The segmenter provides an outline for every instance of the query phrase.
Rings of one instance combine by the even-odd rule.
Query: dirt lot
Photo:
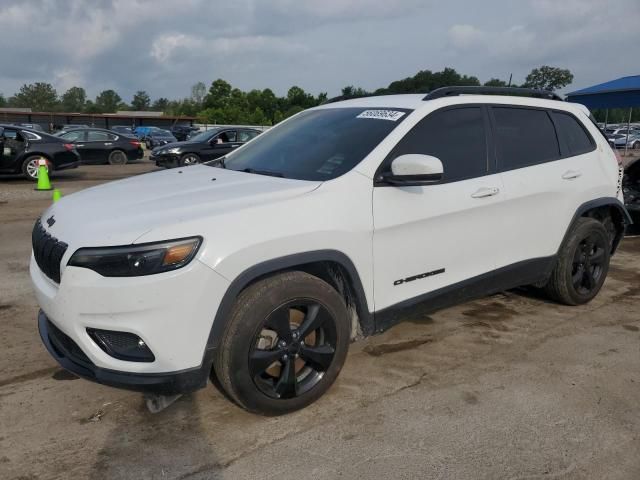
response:
[[[342,374],[328,394],[310,408],[282,418],[264,418],[247,413],[228,402],[212,387],[185,397],[159,415],[147,413],[140,395],[93,384],[63,372],[41,346],[36,327],[37,306],[28,281],[30,233],[34,220],[49,203],[49,194],[33,191],[31,184],[21,179],[1,179],[0,184],[0,472],[0,479],[86,478],[229,478],[308,478],[595,479],[640,479],[640,238],[627,238],[615,258],[603,291],[589,306],[572,308],[555,305],[527,291],[508,292],[426,316],[412,319],[379,336],[354,344]],[[53,181],[65,194],[113,179],[154,169],[147,161],[121,167],[95,166],[59,174]]]

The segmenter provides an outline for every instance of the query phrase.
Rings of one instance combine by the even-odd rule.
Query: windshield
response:
[[[307,111],[257,137],[241,149],[226,158],[224,164],[226,168],[254,173],[270,174],[300,180],[323,181],[332,179],[342,175],[352,169],[361,161],[406,117],[410,110],[401,109],[333,108]]]
[[[209,131],[204,131],[190,137],[190,141],[203,142],[207,141],[219,131],[220,130],[207,130]]]

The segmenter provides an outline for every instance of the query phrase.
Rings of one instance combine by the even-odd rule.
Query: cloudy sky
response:
[[[615,4],[601,0],[318,0],[1,0],[0,5],[0,92],[9,97],[24,83],[47,80],[61,92],[74,85],[85,87],[90,97],[107,88],[113,88],[127,101],[136,90],[145,90],[153,97],[187,97],[194,82],[223,78],[242,89],[271,88],[279,95],[295,84],[314,94],[324,91],[336,96],[342,87],[351,84],[373,90],[423,69],[438,70],[449,66],[484,81],[492,77],[507,79],[513,72],[514,82],[521,83],[531,68],[544,64],[569,68],[576,75],[571,90],[626,75],[640,74],[637,50],[640,45],[640,0],[616,0]]]

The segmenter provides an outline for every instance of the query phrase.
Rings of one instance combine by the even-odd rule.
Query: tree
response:
[[[226,107],[230,99],[232,87],[229,83],[221,79],[218,79],[213,82],[205,99],[204,104],[207,108],[212,108],[217,109]]]
[[[483,86],[496,87],[506,87],[508,83],[504,81],[496,78],[492,78],[483,84],[485,85]]]
[[[58,103],[58,99],[57,92],[51,84],[43,82],[37,82],[33,84],[26,84],[22,86],[17,94],[11,99],[11,103],[18,107],[28,107],[35,111],[50,111],[55,109]]]
[[[86,93],[84,88],[75,86],[70,88],[62,95],[61,100],[61,105],[63,110],[69,112],[81,112],[84,110],[86,102]]]
[[[542,66],[534,69],[527,75],[524,85],[526,87],[553,91],[564,87],[572,83],[574,76],[568,69],[546,66]]]
[[[3,94],[1,92],[0,94],[0,108],[5,107],[6,107],[7,103],[7,102]]]
[[[200,107],[202,106],[207,93],[206,86],[203,82],[198,82],[192,86],[191,91],[191,99],[193,103]]]
[[[167,98],[162,97],[155,100],[150,108],[154,111],[161,111],[166,113],[169,110],[170,102]]]
[[[95,102],[95,106],[98,112],[107,113],[115,113],[121,105],[122,101],[121,97],[112,89],[108,89],[101,92],[96,98]]]
[[[150,103],[150,98],[148,94],[144,91],[137,91],[134,95],[131,104],[132,109],[135,111],[144,111],[149,109]]]

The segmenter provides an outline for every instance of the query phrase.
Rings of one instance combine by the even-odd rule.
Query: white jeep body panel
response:
[[[469,95],[422,101],[423,94],[358,99],[321,106],[317,109],[357,107],[413,109],[401,123],[348,173],[326,182],[286,179],[203,166],[196,166],[143,175],[95,187],[63,198],[44,213],[41,220],[48,233],[69,245],[61,264],[62,277],[59,286],[42,273],[32,257],[31,275],[38,302],[49,319],[76,342],[97,367],[125,372],[164,373],[199,367],[215,315],[230,284],[252,266],[290,255],[330,250],[344,254],[353,264],[362,286],[367,311],[373,313],[428,293],[522,261],[555,255],[578,207],[594,199],[616,197],[618,171],[614,154],[579,105],[529,98]],[[396,144],[421,120],[439,108],[462,104],[499,104],[533,106],[569,111],[581,120],[598,146],[590,153],[520,169],[455,182],[414,187],[373,186],[377,169]],[[156,242],[199,235],[204,239],[195,259],[185,267],[169,272],[141,277],[107,278],[85,268],[64,267],[76,249]],[[140,336],[155,354],[156,361],[145,363],[118,360],[106,354],[86,334],[87,327],[129,331]],[[416,281],[402,282],[405,277],[441,271]],[[53,216],[56,222],[49,227],[45,221]],[[489,189],[491,196],[475,195]]]

